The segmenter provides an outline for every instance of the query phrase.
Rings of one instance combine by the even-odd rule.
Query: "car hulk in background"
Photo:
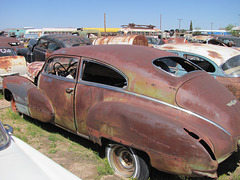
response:
[[[26,61],[24,57],[22,56],[17,56],[16,52],[18,48],[23,47],[24,47],[17,39],[10,37],[0,37],[0,91],[2,88],[2,78],[11,75],[24,75],[26,72]]]
[[[56,34],[52,35],[47,35],[40,37],[37,41],[36,39],[32,39],[29,41],[28,48],[24,48],[18,49],[17,54],[25,57],[27,62],[40,61],[45,61],[46,56],[47,56],[51,53],[61,48],[72,47],[76,46],[91,45],[91,41],[89,39],[77,36],[60,34]]]
[[[187,44],[167,44],[159,46],[154,46],[159,49],[164,50],[177,54],[182,57],[187,59],[194,63],[210,74],[218,80],[222,84],[227,88],[240,100],[240,53],[238,50],[228,47],[206,44],[189,43]],[[177,74],[181,72],[182,67],[173,65],[175,66],[171,66],[172,71]]]
[[[110,165],[116,173],[123,177],[143,179],[148,179],[149,169],[153,167],[161,171],[189,176],[204,176],[216,178],[217,174],[218,164],[228,158],[232,153],[238,149],[240,134],[240,123],[239,119],[240,111],[240,102],[229,91],[210,75],[189,61],[169,52],[143,46],[125,45],[99,45],[95,46],[87,46],[64,48],[54,52],[48,57],[42,69],[35,78],[35,83],[24,77],[4,77],[4,96],[6,100],[11,101],[12,109],[43,122],[54,124],[80,136],[84,137],[106,148],[106,155]],[[175,75],[168,66],[169,62],[180,65],[185,70],[181,75]]]

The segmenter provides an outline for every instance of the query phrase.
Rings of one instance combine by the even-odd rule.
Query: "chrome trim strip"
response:
[[[83,81],[81,81],[77,83],[96,87],[102,88],[119,92],[128,94],[139,97],[141,98],[150,100],[155,102],[158,103],[165,105],[178,110],[181,111],[185,112],[189,114],[197,117],[215,126],[223,131],[230,136],[233,136],[228,131],[219,125],[204,117],[200,115],[185,109],[168,103],[152,98],[147,96],[131,92],[125,90],[121,88],[105,85],[95,83],[91,82]]]
[[[39,73],[47,77],[50,77],[51,78],[60,80],[70,82],[76,83],[76,79],[67,78],[62,76],[52,75],[54,74],[48,74],[44,72]]]

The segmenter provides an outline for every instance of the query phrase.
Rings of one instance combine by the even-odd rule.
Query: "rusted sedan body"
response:
[[[223,161],[238,149],[240,134],[240,122],[239,118],[240,108],[240,103],[229,91],[211,76],[189,61],[169,52],[142,46],[116,45],[98,45],[67,48],[56,51],[47,59],[35,83],[24,77],[4,77],[4,95],[6,100],[11,101],[13,109],[44,122],[54,124],[106,147],[107,158],[112,168],[121,176],[142,179],[147,179],[149,172],[148,168],[151,166],[161,171],[190,176],[200,176],[217,177],[218,164]],[[166,64],[170,62],[180,64],[185,70],[185,74],[177,76],[171,72]]]
[[[188,44],[168,44],[160,46],[154,47],[164,50],[175,53],[189,60],[197,65],[202,68],[213,76],[221,83],[227,88],[240,100],[240,52],[232,48],[228,47],[219,46],[215,45],[205,44],[190,43]]]

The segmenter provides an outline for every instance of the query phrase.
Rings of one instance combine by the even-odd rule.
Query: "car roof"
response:
[[[224,63],[229,59],[235,56],[240,55],[240,52],[234,49],[229,47],[225,47],[221,46],[208,44],[192,43],[187,43],[183,44],[166,44],[156,47],[163,50],[176,51],[186,52],[196,54],[207,58],[211,60],[217,64],[219,66]]]
[[[51,35],[46,35],[41,37],[41,39],[44,39],[54,41],[61,45],[64,48],[68,47],[77,46],[78,44],[82,44],[91,45],[90,39],[89,41],[88,39],[78,36],[63,34],[53,34]]]
[[[56,51],[52,54],[57,54],[64,55],[62,54],[70,55],[87,57],[103,61],[104,62],[112,65],[123,70],[124,69],[128,69],[134,67],[134,66],[139,68],[148,69],[152,69],[155,67],[151,64],[153,60],[161,57],[165,57],[169,56],[180,57],[172,53],[165,51],[144,46],[132,45],[92,45],[90,46],[83,46],[77,47],[63,48]]]
[[[11,37],[8,37],[0,36],[0,46],[10,47],[12,46],[8,43],[17,43],[15,42],[20,43],[20,41],[15,38]]]

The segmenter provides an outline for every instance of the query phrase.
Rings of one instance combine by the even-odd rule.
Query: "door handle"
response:
[[[74,90],[74,88],[66,88],[66,92],[69,94],[73,92]]]

